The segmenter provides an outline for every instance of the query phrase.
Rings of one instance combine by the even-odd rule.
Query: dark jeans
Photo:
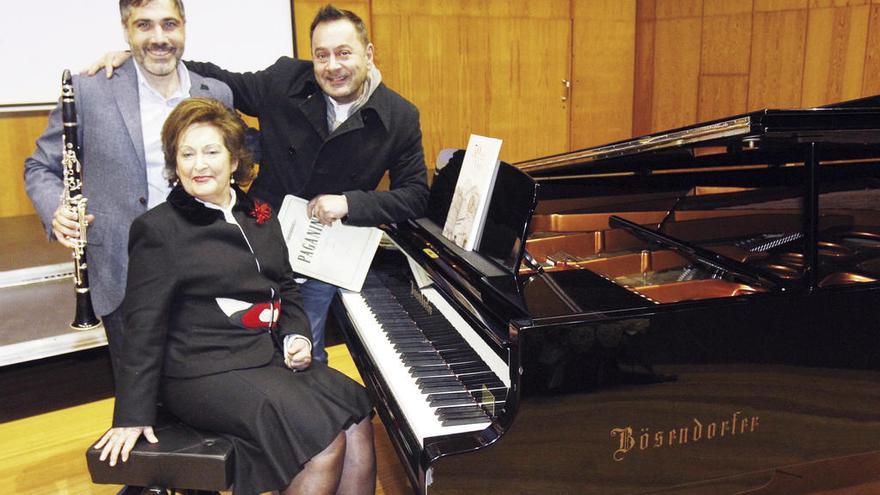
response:
[[[325,327],[330,304],[337,290],[336,286],[314,279],[308,279],[299,286],[302,299],[303,309],[307,316],[311,327],[312,337],[312,355],[314,360],[327,363],[328,356],[325,350]]]

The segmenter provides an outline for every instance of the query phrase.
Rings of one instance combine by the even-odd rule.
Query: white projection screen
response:
[[[118,0],[30,0],[15,2],[0,19],[0,55],[4,69],[0,81],[0,112],[19,111],[50,108],[58,101],[62,71],[67,67],[75,74],[108,51],[126,49],[118,8]],[[213,62],[226,69],[237,71],[250,71],[264,68],[283,55],[294,56],[294,38],[291,0],[184,0],[187,21],[184,59]]]

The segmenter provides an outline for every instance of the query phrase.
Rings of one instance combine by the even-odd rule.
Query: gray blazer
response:
[[[123,301],[128,261],[127,246],[130,226],[133,220],[146,211],[148,188],[140,117],[136,69],[131,59],[114,71],[114,75],[110,80],[102,75],[73,78],[78,120],[79,142],[82,148],[83,192],[88,199],[87,211],[96,217],[88,230],[87,264],[89,272],[92,303],[97,314],[103,316],[115,310]],[[24,172],[26,190],[50,237],[52,237],[51,222],[62,193],[62,169],[61,165],[62,133],[60,103],[50,114],[48,126],[36,142],[36,151],[25,161]],[[190,71],[191,95],[213,97],[232,108],[232,95],[228,86],[218,80],[202,77]]]

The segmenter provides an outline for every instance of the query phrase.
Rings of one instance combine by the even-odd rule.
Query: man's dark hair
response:
[[[323,23],[341,20],[346,20],[352,23],[356,30],[359,39],[365,48],[369,43],[369,39],[366,26],[362,19],[358,15],[351,11],[347,10],[339,9],[330,4],[327,4],[319,10],[311,24],[310,31],[310,40],[311,40],[318,25]]]
[[[119,7],[122,23],[126,25],[130,14],[131,8],[136,7],[141,7],[150,3],[155,0],[119,0]],[[181,18],[185,21],[185,12],[183,2],[182,0],[173,0],[176,7]]]

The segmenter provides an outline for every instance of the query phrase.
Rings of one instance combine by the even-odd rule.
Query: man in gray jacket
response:
[[[166,117],[180,101],[190,96],[212,96],[231,108],[232,98],[230,89],[224,83],[189,72],[180,61],[185,45],[185,14],[182,0],[120,0],[119,5],[123,30],[133,58],[117,69],[112,78],[96,77],[73,77],[78,117],[79,142],[83,150],[82,164],[83,192],[88,199],[88,241],[87,258],[93,307],[102,318],[110,347],[114,371],[119,369],[116,361],[120,355],[123,318],[121,306],[126,282],[128,233],[132,221],[150,208],[164,201],[170,188],[163,174],[164,160],[160,137],[161,129]],[[62,126],[60,105],[50,113],[48,126],[37,141],[35,151],[25,162],[24,171],[26,190],[50,237],[70,247],[70,240],[80,236],[77,214],[60,202],[62,187]]]

